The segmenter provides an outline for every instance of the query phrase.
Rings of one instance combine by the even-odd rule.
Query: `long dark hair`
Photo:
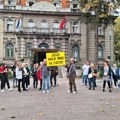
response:
[[[103,61],[106,63],[107,63],[108,66],[110,66],[109,62],[107,61]]]

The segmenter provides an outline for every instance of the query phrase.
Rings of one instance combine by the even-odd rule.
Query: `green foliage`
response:
[[[117,68],[120,68],[120,64],[117,64]]]
[[[20,62],[24,62],[24,58],[22,58],[21,57]]]
[[[111,2],[106,1],[108,0],[80,0],[81,4],[80,10],[85,13],[89,13],[89,15],[87,17],[88,22],[91,23],[95,26],[96,25],[100,26],[102,24],[106,25],[104,26],[107,27],[107,25],[112,23],[113,25],[113,17],[111,13],[115,12],[115,11],[118,6],[118,3],[120,2],[115,2],[114,0]],[[91,13],[95,13],[93,14],[91,16]]]
[[[12,79],[13,77],[13,75],[11,71],[8,71],[8,79]]]
[[[98,70],[100,71],[98,72],[100,77],[104,76],[103,75],[103,74],[102,70]]]
[[[80,77],[81,79],[83,75],[83,72],[81,72]]]

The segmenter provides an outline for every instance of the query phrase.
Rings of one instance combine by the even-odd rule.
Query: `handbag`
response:
[[[91,72],[88,76],[88,78],[92,78],[93,76]]]

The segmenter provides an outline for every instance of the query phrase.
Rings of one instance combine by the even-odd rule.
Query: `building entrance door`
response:
[[[31,51],[35,53],[33,54],[36,55],[36,60],[32,60],[35,62],[39,63],[45,59],[46,59],[46,53],[54,52],[58,52],[58,49],[48,49],[34,48],[30,48]]]

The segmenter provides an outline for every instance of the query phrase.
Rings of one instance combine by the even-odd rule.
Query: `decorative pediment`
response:
[[[44,1],[40,1],[42,2],[37,2],[31,6],[32,10],[43,11],[56,11],[56,8],[52,3]]]

